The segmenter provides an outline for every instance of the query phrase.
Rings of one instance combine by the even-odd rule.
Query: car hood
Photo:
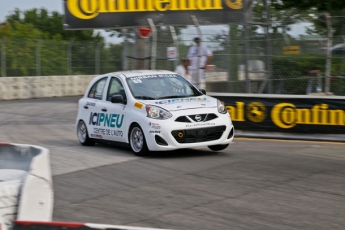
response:
[[[143,101],[143,103],[148,104],[155,105],[170,111],[182,110],[187,109],[206,108],[217,107],[217,99],[214,98],[209,96],[203,95],[201,96],[195,97],[191,97],[177,98],[147,101]]]

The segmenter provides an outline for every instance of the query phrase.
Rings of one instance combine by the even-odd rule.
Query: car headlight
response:
[[[218,112],[222,114],[226,114],[227,112],[225,105],[223,101],[217,100],[217,104]]]
[[[146,106],[147,116],[147,117],[155,119],[162,119],[162,120],[171,118],[172,116],[172,114],[166,110],[156,106],[148,105]]]

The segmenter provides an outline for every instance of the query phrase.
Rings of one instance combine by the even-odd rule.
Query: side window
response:
[[[107,101],[111,101],[111,97],[114,95],[122,95],[124,100],[126,100],[126,95],[122,84],[118,78],[112,77],[110,81],[109,87],[107,95]]]
[[[101,79],[94,84],[89,92],[88,97],[91,98],[97,99],[101,100],[102,98],[104,89],[106,84],[107,78],[107,77]]]

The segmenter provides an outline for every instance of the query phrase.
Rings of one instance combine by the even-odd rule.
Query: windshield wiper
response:
[[[136,99],[150,100],[155,100],[157,99],[152,97],[146,96],[135,96]]]
[[[191,95],[183,95],[185,96],[179,95],[170,95],[172,96],[167,96],[158,98],[156,99],[161,99],[176,98],[180,98],[191,97]]]

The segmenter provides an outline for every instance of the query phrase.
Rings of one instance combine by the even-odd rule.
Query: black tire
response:
[[[226,149],[229,145],[230,144],[226,144],[224,145],[216,145],[208,146],[209,149],[215,151],[220,151]]]
[[[77,129],[77,133],[78,139],[81,144],[81,145],[86,146],[91,146],[95,145],[95,141],[93,139],[89,138],[89,136],[86,125],[83,120],[79,121]]]
[[[129,144],[131,149],[136,156],[143,156],[147,155],[149,151],[147,146],[146,141],[144,134],[142,130],[138,124],[133,124],[130,129],[129,136]]]

